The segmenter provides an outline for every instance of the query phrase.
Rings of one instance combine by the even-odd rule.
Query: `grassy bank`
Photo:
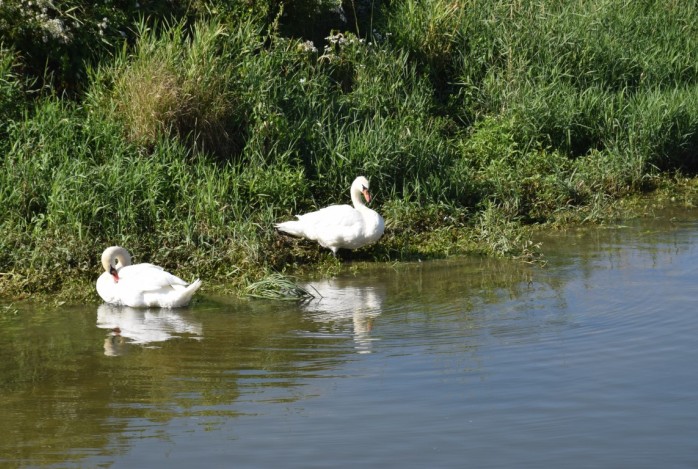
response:
[[[693,176],[698,165],[698,8],[695,2],[468,2],[406,0],[397,2],[327,2],[301,2],[296,10],[270,2],[255,15],[209,8],[161,22],[133,20],[133,37],[86,62],[76,86],[59,85],[32,75],[21,41],[4,44],[0,54],[0,113],[7,125],[0,132],[0,285],[3,297],[62,292],[69,298],[97,299],[90,287],[99,273],[98,258],[105,246],[119,243],[134,253],[136,262],[156,262],[186,278],[197,276],[236,292],[272,272],[337,271],[339,263],[317,246],[277,235],[272,223],[331,203],[348,202],[348,186],[358,173],[370,177],[375,207],[387,220],[386,237],[375,246],[344,255],[345,259],[386,261],[465,253],[530,257],[534,250],[526,233],[530,225],[602,220],[615,202],[671,184],[676,173]]]

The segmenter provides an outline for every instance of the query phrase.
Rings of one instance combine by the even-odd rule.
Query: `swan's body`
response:
[[[170,308],[186,306],[201,285],[199,278],[190,285],[180,278],[165,271],[161,267],[147,263],[131,265],[131,257],[127,250],[118,246],[113,246],[106,249],[102,255],[102,264],[105,270],[98,279],[96,284],[97,292],[104,301],[108,303],[133,307],[159,307]]]
[[[384,220],[379,214],[365,205],[362,195],[368,203],[371,198],[368,190],[369,186],[368,180],[361,176],[354,180],[350,190],[353,206],[345,205],[334,205],[326,207],[317,211],[297,216],[298,220],[279,223],[275,225],[277,229],[286,233],[318,242],[322,246],[331,250],[335,256],[339,248],[354,249],[374,243],[380,239],[384,231]]]

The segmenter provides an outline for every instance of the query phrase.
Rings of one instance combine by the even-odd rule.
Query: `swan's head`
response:
[[[119,281],[118,271],[125,266],[131,265],[131,257],[129,253],[126,249],[119,246],[112,246],[104,250],[101,259],[102,265],[105,271],[109,273],[113,277],[115,282]]]
[[[367,179],[363,176],[358,176],[354,181],[351,188],[352,196],[355,194],[362,194],[365,199],[367,203],[370,202],[371,198],[369,191],[369,183]]]

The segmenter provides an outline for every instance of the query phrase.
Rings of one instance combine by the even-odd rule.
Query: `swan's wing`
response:
[[[333,205],[311,213],[299,217],[299,223],[303,225],[308,238],[313,239],[323,246],[335,250],[340,247],[352,246],[357,240],[361,238],[364,226],[364,222],[360,212],[348,205]]]
[[[276,224],[276,228],[291,235],[304,237],[313,240],[317,240],[325,234],[329,232],[337,232],[356,231],[356,227],[360,227],[362,222],[360,213],[355,209],[348,205],[332,205],[319,210],[301,215],[297,215],[297,220],[284,222]]]
[[[143,292],[160,290],[164,288],[171,288],[175,289],[184,287],[189,284],[177,276],[165,271],[162,267],[147,263],[143,263],[124,267],[119,271],[120,283],[123,282],[125,287],[127,285]]]
[[[317,211],[298,216],[299,221],[305,224],[314,226],[318,229],[326,229],[331,228],[342,229],[350,227],[363,222],[361,215],[356,209],[348,205],[332,205]]]

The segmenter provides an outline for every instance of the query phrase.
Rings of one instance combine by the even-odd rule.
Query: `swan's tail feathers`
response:
[[[275,224],[275,226],[278,230],[294,236],[303,236],[302,225],[297,221],[289,221]]]
[[[199,279],[197,279],[189,285],[186,290],[189,291],[191,291],[192,294],[201,287],[202,283],[203,282]]]
[[[183,290],[181,292],[175,303],[175,306],[184,306],[188,305],[195,292],[201,287],[202,283],[200,279],[196,279],[195,281],[190,284]]]

